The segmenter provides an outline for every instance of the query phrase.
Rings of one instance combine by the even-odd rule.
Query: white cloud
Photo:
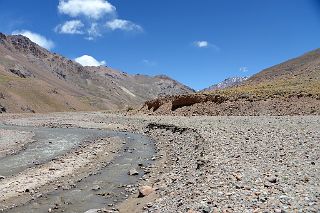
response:
[[[121,19],[115,19],[110,21],[109,20],[106,24],[106,27],[111,30],[113,31],[116,30],[133,31],[143,31],[143,28],[140,26],[130,21]]]
[[[58,10],[60,13],[68,15],[72,17],[77,17],[82,15],[96,20],[101,18],[105,15],[110,14],[114,14],[116,10],[116,8],[106,0],[59,0]]]
[[[57,9],[60,14],[64,14],[77,20],[68,21],[60,24],[55,28],[55,32],[63,34],[83,34],[85,39],[89,40],[93,40],[98,37],[109,31],[114,31],[118,30],[134,32],[142,32],[143,28],[139,25],[132,22],[128,20],[121,19],[117,19],[117,12],[115,7],[107,0],[59,0]]]
[[[83,55],[83,56],[76,58],[75,57],[75,61],[83,66],[97,66],[106,65],[106,62],[104,61],[100,61],[100,62],[91,56],[87,55]]]
[[[70,20],[72,21],[67,21],[63,24],[62,25],[58,25],[55,29],[55,31],[64,34],[81,34],[85,33],[81,30],[84,26],[84,24],[79,20]]]
[[[20,31],[15,31],[11,33],[14,35],[22,35],[28,38],[33,42],[37,44],[42,47],[47,49],[50,50],[54,47],[54,42],[39,34],[26,30],[22,30]]]
[[[238,69],[242,72],[248,72],[248,67],[241,67]]]
[[[207,41],[195,41],[194,44],[195,46],[201,48],[205,48],[209,46],[209,42]]]
[[[198,40],[200,41],[195,41],[191,44],[195,47],[200,48],[209,48],[214,50],[218,52],[220,51],[220,48],[217,46],[213,44],[208,42],[209,41],[202,40]]]

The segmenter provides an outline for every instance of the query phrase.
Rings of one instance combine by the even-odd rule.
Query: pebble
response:
[[[128,173],[128,175],[132,176],[139,175],[139,172],[135,169],[131,169]]]
[[[270,176],[272,177],[268,177],[267,180],[268,181],[271,183],[276,183],[277,182],[277,178],[274,176]]]

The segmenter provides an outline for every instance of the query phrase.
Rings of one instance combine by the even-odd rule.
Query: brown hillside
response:
[[[320,114],[320,48],[302,56],[264,70],[253,76],[239,86],[210,92],[184,95],[171,96],[146,102],[141,111],[154,114],[191,115],[287,115],[310,114]]]
[[[131,75],[102,66],[98,67],[84,67],[77,63],[55,53],[52,53],[32,42],[27,38],[23,36],[7,36],[0,33],[0,104],[1,112],[39,112],[93,110],[109,110],[122,109],[142,104],[146,100],[155,98],[162,95],[168,95],[188,93],[193,91],[193,90],[167,77],[153,77],[141,75]]]

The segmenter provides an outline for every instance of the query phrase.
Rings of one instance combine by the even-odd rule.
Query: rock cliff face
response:
[[[301,56],[283,63],[264,70],[244,81],[240,85],[228,88],[211,91],[207,91],[200,93],[180,95],[169,96],[145,102],[145,103],[139,112],[162,115],[235,115],[320,115],[320,49],[317,49]]]
[[[13,36],[0,33],[0,90],[1,94],[0,103],[6,112],[39,112],[62,111],[95,110],[111,110],[129,108],[141,104],[147,100],[156,98],[160,96],[167,95],[181,94],[193,92],[190,88],[166,76],[158,76],[132,75],[105,67],[84,67],[75,62],[55,53],[52,53],[34,43],[24,36],[19,35]]]

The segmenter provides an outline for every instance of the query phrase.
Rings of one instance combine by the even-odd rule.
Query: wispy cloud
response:
[[[140,26],[130,21],[121,19],[115,19],[110,21],[109,20],[106,24],[106,27],[109,29],[114,31],[115,30],[132,31],[143,31],[143,28]]]
[[[106,65],[106,61],[102,60],[104,61],[99,61],[97,60],[93,57],[89,55],[84,55],[74,59],[75,61],[83,66],[97,66]]]
[[[70,16],[73,17],[85,16],[89,18],[96,19],[96,20],[101,18],[107,14],[111,14],[115,13],[116,9],[112,4],[105,0],[59,0],[58,10],[61,14],[65,14]]]
[[[249,70],[247,69],[249,68],[244,66],[239,68],[240,72],[248,72]]]
[[[49,50],[51,50],[55,45],[53,41],[39,34],[32,32],[28,30],[17,30],[11,33],[14,35],[22,35],[28,38],[32,41],[40,46]]]
[[[84,26],[84,24],[79,20],[70,20],[72,21],[67,21],[63,24],[62,25],[58,25],[55,29],[56,32],[63,34],[82,34],[84,33],[82,29]]]
[[[91,23],[91,25],[89,29],[87,31],[88,36],[85,38],[88,40],[93,40],[97,37],[100,37],[101,35],[98,23]]]
[[[207,48],[209,46],[209,42],[207,41],[196,41],[192,44],[195,44],[193,45],[199,48]]]
[[[195,41],[192,43],[194,47],[201,48],[211,48],[217,51],[220,51],[220,48],[217,46],[205,40],[197,40],[199,41]]]
[[[152,67],[157,65],[157,62],[155,61],[150,60],[146,59],[143,59],[142,62],[144,65]]]

